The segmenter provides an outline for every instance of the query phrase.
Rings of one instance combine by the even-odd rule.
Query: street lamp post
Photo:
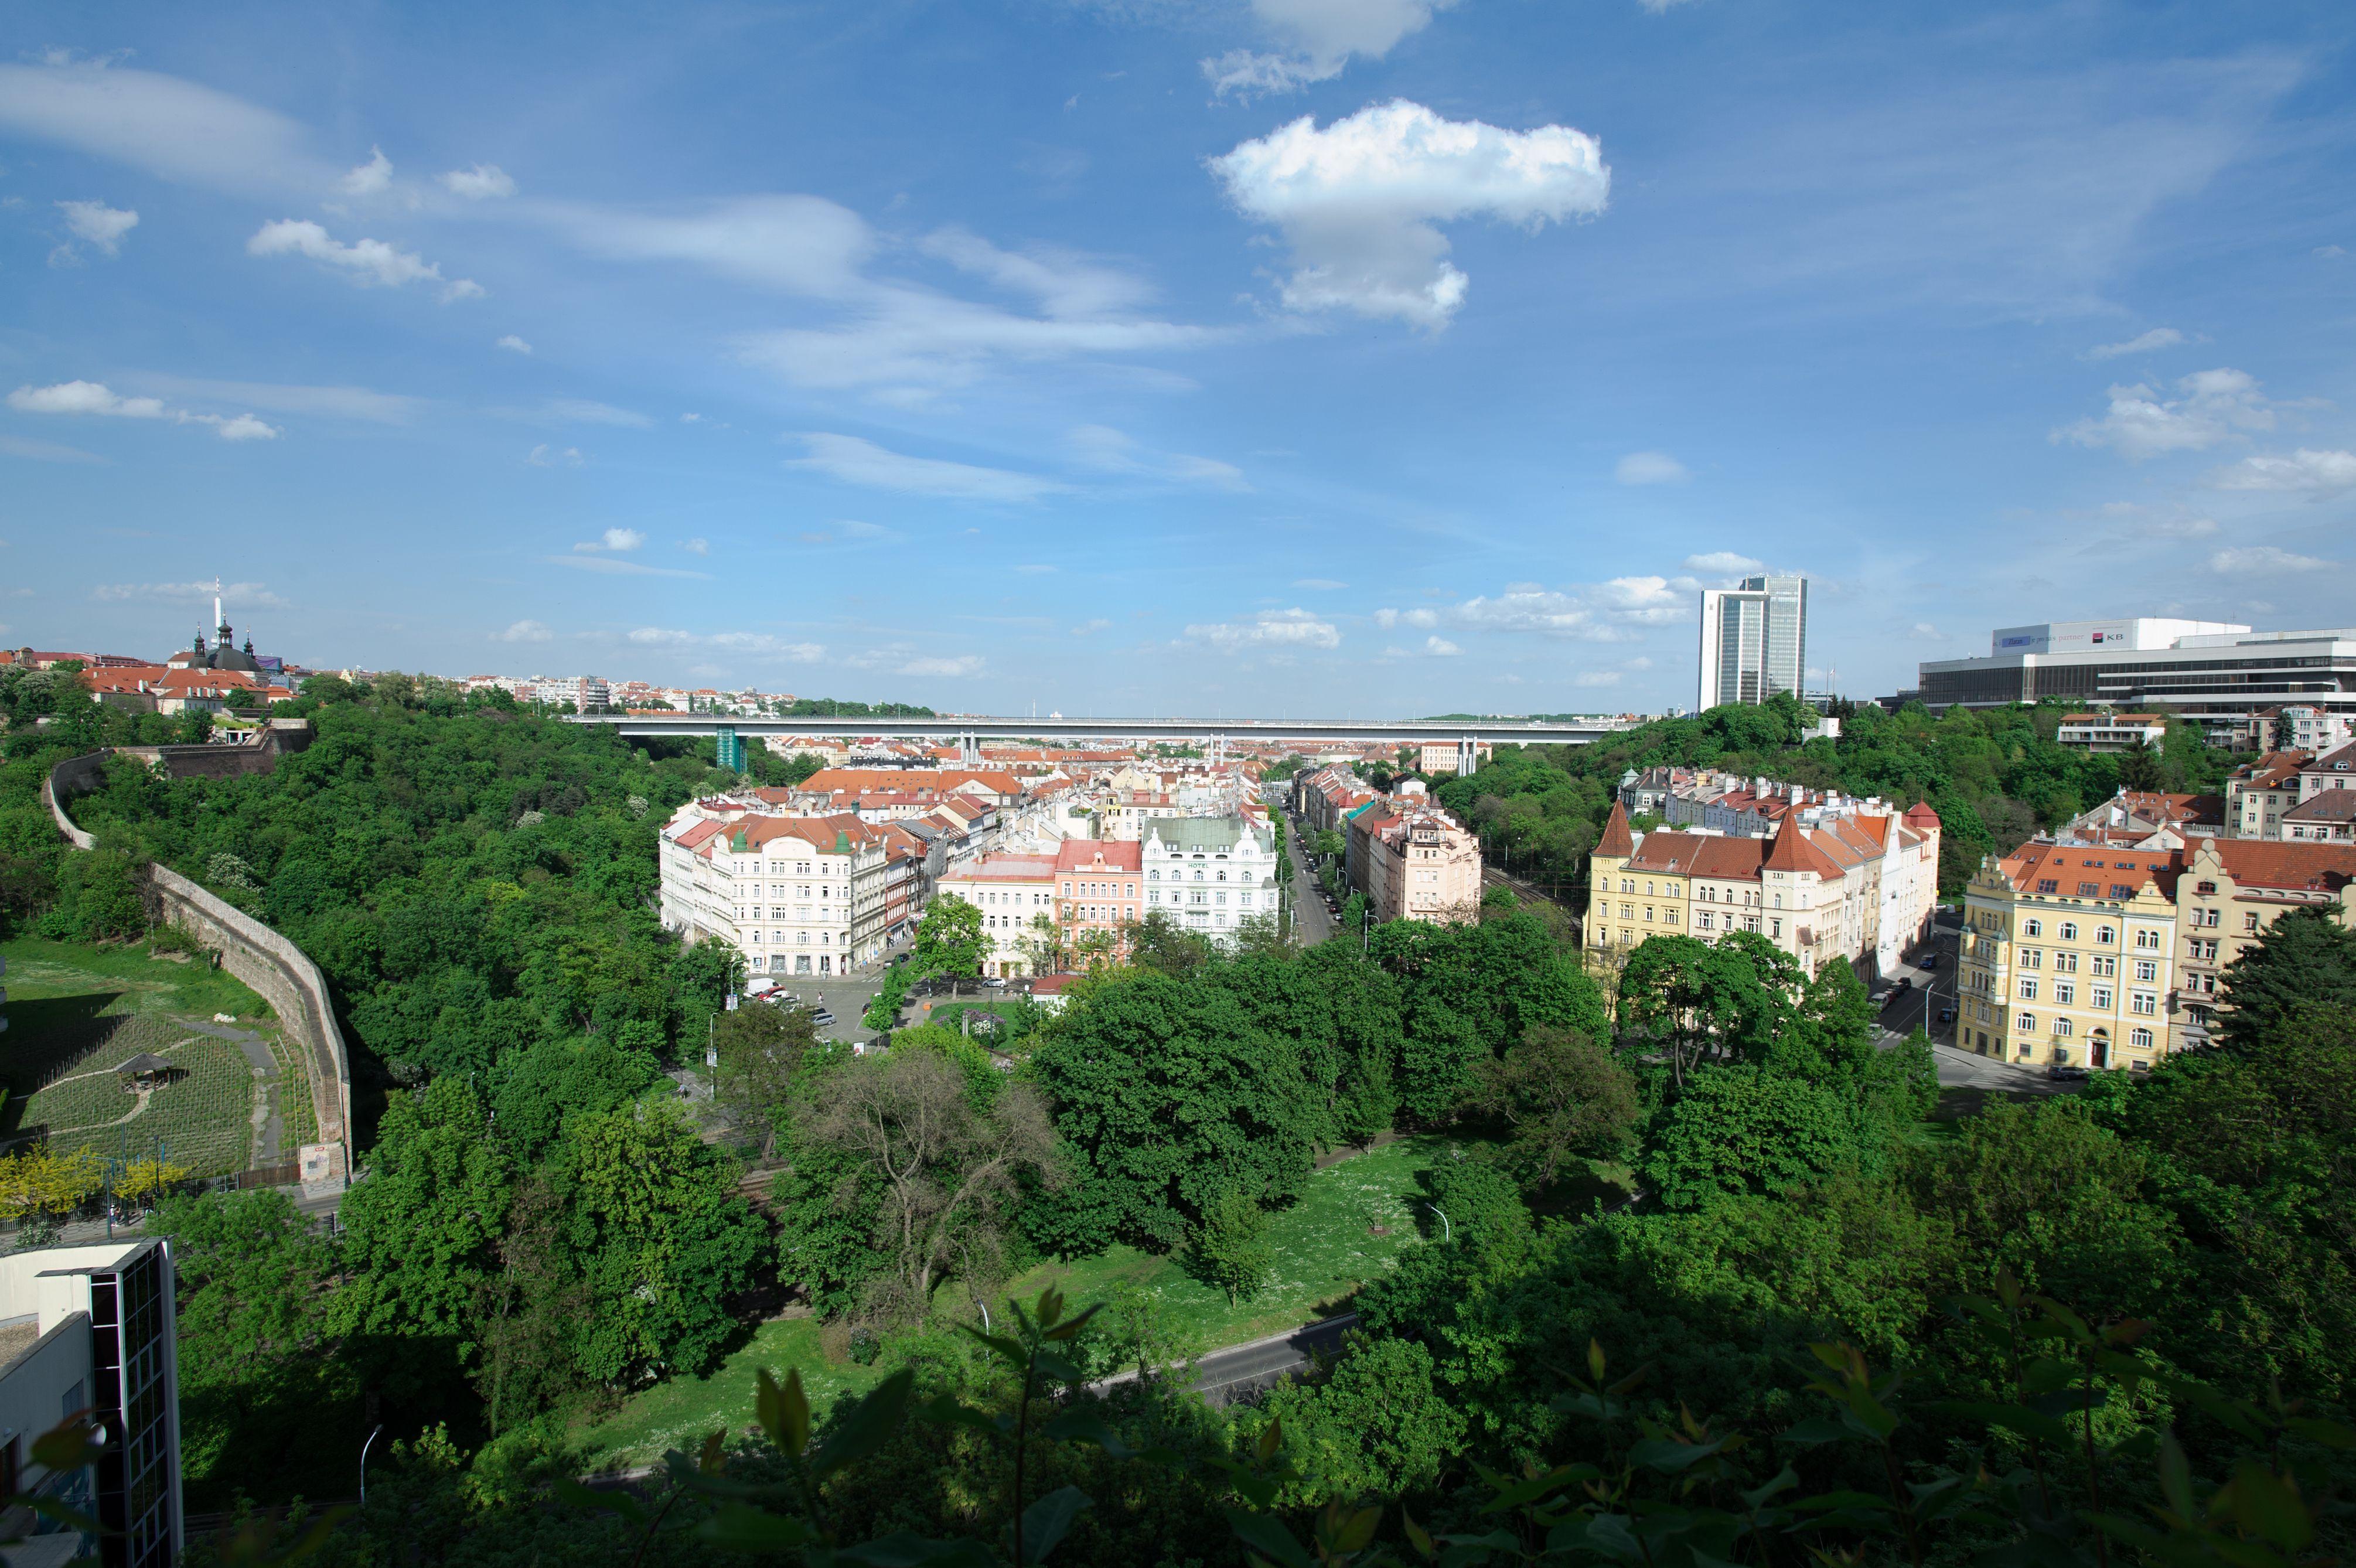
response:
[[[1426,1208],[1443,1220],[1443,1237],[1445,1240],[1452,1241],[1452,1227],[1444,1212],[1434,1204],[1427,1202]]]

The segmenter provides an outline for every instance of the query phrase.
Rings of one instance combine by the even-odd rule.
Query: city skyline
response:
[[[2018,622],[2165,615],[2283,628],[2343,625],[2356,470],[2356,233],[2334,200],[2353,120],[2344,7],[2291,5],[2257,16],[2096,5],[1865,17],[1721,0],[1616,0],[1547,15],[1491,1],[1121,6],[766,14],[713,5],[584,27],[570,15],[301,16],[236,5],[196,17],[151,7],[0,22],[0,272],[16,306],[0,338],[0,642],[164,655],[206,625],[216,572],[240,637],[300,662],[467,672],[580,672],[999,712],[1655,712],[1691,699],[1699,594],[1769,571],[1810,578],[1809,684],[1879,696]]]

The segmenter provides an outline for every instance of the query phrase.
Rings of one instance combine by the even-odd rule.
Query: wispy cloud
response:
[[[1643,486],[1684,483],[1691,477],[1683,464],[1666,453],[1656,451],[1640,451],[1629,454],[1619,460],[1614,470],[1614,480],[1624,486]]]
[[[2356,488],[2356,453],[2338,450],[2298,449],[2288,455],[2255,455],[2210,475],[2206,482],[2214,488],[2232,490],[2279,491],[2320,496]]]
[[[544,642],[551,640],[552,635],[546,624],[531,619],[519,619],[501,631],[491,634],[492,640],[509,643]]]
[[[843,483],[924,495],[991,501],[1024,502],[1069,488],[1039,476],[894,452],[862,438],[837,434],[811,433],[794,437],[804,444],[808,456],[786,460],[786,467],[820,473]]]
[[[598,541],[578,542],[573,547],[575,552],[584,553],[605,552],[626,553],[637,550],[645,544],[647,537],[642,532],[624,527],[608,527]]]
[[[2319,558],[2294,553],[2268,544],[2222,550],[2210,556],[2209,570],[2221,575],[2240,576],[2308,574],[2336,569],[2339,564]]]
[[[301,255],[339,273],[359,286],[402,287],[415,282],[440,285],[439,298],[444,304],[483,296],[486,291],[470,279],[444,280],[438,264],[425,262],[416,254],[371,238],[347,243],[337,240],[319,223],[307,220],[279,220],[265,223],[247,242],[248,253],[257,257]]]
[[[2142,353],[2181,345],[2187,342],[2185,335],[2175,328],[2154,328],[2127,340],[2095,346],[2085,350],[2084,359],[2097,361]]]
[[[691,570],[659,567],[606,554],[564,554],[541,557],[545,563],[603,575],[664,577],[710,580],[711,574]]]
[[[154,397],[123,397],[103,383],[77,381],[43,387],[22,386],[8,394],[7,405],[21,412],[56,415],[111,417],[207,426],[222,439],[236,443],[277,439],[283,432],[250,413],[225,415],[170,407]]]
[[[1068,442],[1076,459],[1087,466],[1107,473],[1196,485],[1236,492],[1250,489],[1240,469],[1217,458],[1151,451],[1127,435],[1108,425],[1082,425],[1072,432]]]
[[[241,582],[220,585],[210,582],[123,584],[102,585],[93,589],[92,598],[103,602],[146,600],[209,604],[218,595],[225,608],[291,608],[290,603],[258,582]]]
[[[1333,650],[1343,640],[1337,627],[1301,608],[1263,611],[1248,620],[1189,625],[1184,628],[1183,639],[1231,653],[1255,649],[1286,649]]]

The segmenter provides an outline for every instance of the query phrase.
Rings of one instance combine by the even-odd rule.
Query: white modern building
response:
[[[2211,740],[2222,744],[2255,736],[2266,711],[2293,705],[2309,710],[2310,724],[2324,725],[2356,715],[2356,627],[2259,633],[2245,626],[2152,618],[2046,623],[1997,629],[1987,656],[1922,663],[1919,695],[1928,708],[2002,706],[2054,698],[2135,712],[2161,705],[2201,725]]]
[[[1141,840],[1146,915],[1166,912],[1186,928],[1230,944],[1244,921],[1278,913],[1277,854],[1272,831],[1238,816],[1155,819],[1146,823]]]
[[[142,1240],[33,1249],[0,1257],[0,1477],[5,1490],[45,1498],[99,1522],[108,1533],[93,1538],[23,1509],[0,1520],[31,1536],[6,1552],[14,1568],[45,1568],[81,1559],[132,1568],[163,1568],[177,1560],[183,1542],[174,1268],[167,1242]],[[46,1470],[32,1457],[41,1435],[78,1415],[93,1426],[97,1457],[80,1469]]]
[[[1701,606],[1697,705],[1700,710],[1729,703],[1760,704],[1779,692],[1804,693],[1806,667],[1806,581],[1794,574],[1747,577],[1736,588],[1704,590]]]
[[[659,838],[660,920],[691,940],[723,940],[743,952],[748,972],[756,975],[838,975],[884,954],[896,921],[909,918],[909,899],[893,885],[922,857],[910,851],[896,853],[886,832],[846,813],[819,817],[785,816],[690,802],[666,824]]]

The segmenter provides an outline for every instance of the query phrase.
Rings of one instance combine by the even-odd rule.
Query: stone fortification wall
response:
[[[149,889],[164,920],[183,927],[221,953],[221,966],[269,1002],[286,1029],[305,1048],[319,1144],[327,1146],[328,1176],[340,1177],[348,1172],[348,1136],[351,1091],[348,1052],[334,1015],[324,977],[314,963],[288,939],[167,867],[156,864],[149,867]]]
[[[349,1172],[350,1079],[348,1051],[334,1015],[324,977],[314,963],[288,939],[166,866],[152,864],[148,872],[148,893],[160,918],[185,928],[220,952],[222,967],[269,1002],[289,1032],[304,1048],[322,1160],[306,1160],[305,1180],[346,1176]],[[102,751],[57,765],[44,783],[44,796],[61,832],[80,850],[95,848],[94,837],[74,825],[62,806],[66,798],[96,786],[108,755]],[[257,752],[260,747],[194,747],[161,750]],[[272,746],[267,766],[274,766],[278,751]],[[302,744],[307,744],[308,725],[303,726]]]
[[[219,779],[265,774],[273,771],[282,757],[307,748],[315,734],[307,719],[273,719],[258,730],[252,741],[230,744],[203,744],[119,748],[118,754],[136,758],[151,767],[159,766],[174,779],[194,778]]]
[[[53,768],[42,786],[42,797],[60,832],[80,850],[95,849],[95,838],[74,824],[64,810],[63,801],[71,795],[93,789],[101,777],[109,753],[102,750],[62,762]]]

